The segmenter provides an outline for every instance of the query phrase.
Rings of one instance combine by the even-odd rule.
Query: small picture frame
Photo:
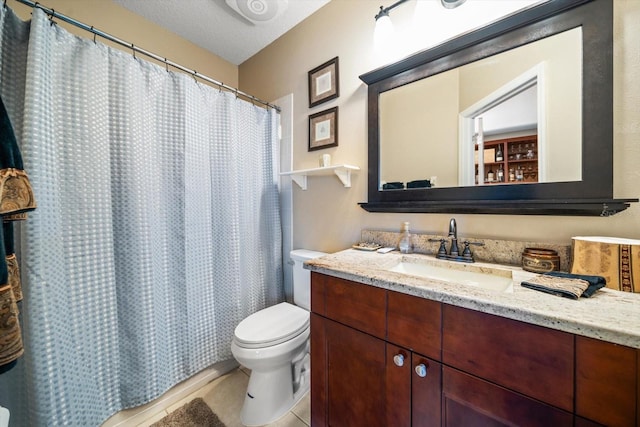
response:
[[[332,59],[308,72],[309,108],[313,107],[320,104],[339,97],[339,63],[338,56]]]
[[[338,107],[335,107],[316,113],[309,116],[309,142],[308,151],[313,151],[338,146]]]

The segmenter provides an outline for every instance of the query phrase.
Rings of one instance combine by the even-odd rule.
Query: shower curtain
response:
[[[231,358],[230,345],[235,327],[246,315],[283,300],[281,239],[277,181],[277,113],[236,98],[233,93],[221,91],[99,43],[76,37],[51,22],[41,10],[35,8],[31,22],[23,23],[5,6],[0,13],[0,93],[7,106],[39,206],[21,227],[21,252],[24,299],[21,308],[25,355],[14,369],[0,377],[0,404],[12,410],[12,425],[98,425],[116,411],[148,402],[181,381],[215,362]]]

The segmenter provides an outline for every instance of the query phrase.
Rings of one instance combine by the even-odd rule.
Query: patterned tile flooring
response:
[[[150,414],[144,421],[132,423],[124,421],[128,417],[127,412],[136,410],[136,408],[118,413],[105,422],[101,427],[147,427],[188,402],[197,397],[201,397],[228,427],[242,427],[239,417],[249,379],[249,372],[241,367],[210,382],[201,388],[181,400],[170,405],[165,408]],[[308,427],[310,423],[310,403],[309,392],[287,415],[267,426],[274,427]]]

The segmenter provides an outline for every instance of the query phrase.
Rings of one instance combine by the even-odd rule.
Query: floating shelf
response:
[[[340,165],[300,170],[296,170],[289,172],[284,172],[279,175],[284,176],[291,176],[292,180],[303,190],[307,190],[307,176],[326,175],[330,175],[335,174],[341,181],[345,188],[351,188],[351,173],[359,171],[360,167],[349,165],[343,164],[345,165]]]

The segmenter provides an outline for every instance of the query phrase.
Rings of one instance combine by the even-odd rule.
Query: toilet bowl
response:
[[[291,258],[294,262],[293,286],[295,305],[285,302],[263,309],[242,320],[235,330],[231,348],[232,354],[239,363],[251,370],[249,382],[240,418],[242,423],[247,426],[257,426],[271,423],[287,413],[309,390],[310,377],[309,348],[310,324],[310,272],[302,267],[303,261],[327,254],[303,249],[291,251]]]

